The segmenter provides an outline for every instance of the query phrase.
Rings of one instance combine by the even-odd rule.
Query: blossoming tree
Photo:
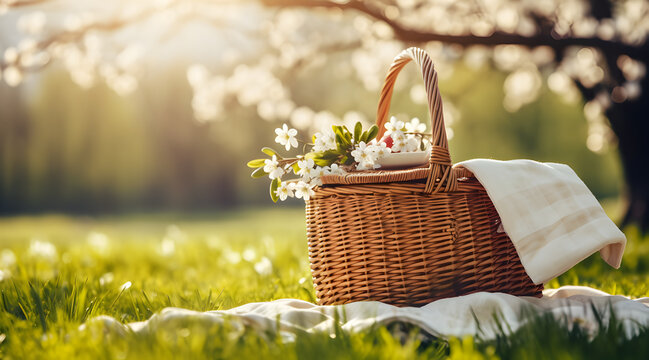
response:
[[[203,21],[229,35],[234,32],[252,42],[264,39],[260,52],[252,53],[233,46],[222,54],[222,63],[236,64],[245,58],[259,60],[238,65],[227,75],[213,74],[202,64],[188,68],[187,77],[194,91],[192,106],[196,119],[203,122],[220,120],[228,101],[235,98],[241,106],[255,107],[260,117],[267,120],[288,120],[296,128],[317,128],[339,120],[330,112],[313,110],[295,101],[285,81],[296,68],[307,66],[318,67],[326,55],[338,51],[351,51],[351,72],[370,90],[378,90],[387,62],[407,44],[425,47],[442,68],[462,59],[469,65],[490,62],[497,68],[508,73],[504,86],[503,107],[512,112],[535,100],[544,81],[567,101],[582,101],[589,128],[586,144],[594,152],[605,151],[610,144],[617,144],[627,187],[628,208],[623,223],[640,222],[646,230],[649,225],[649,162],[645,143],[649,136],[649,77],[645,76],[649,53],[649,3],[641,0],[519,0],[443,0],[431,1],[409,0],[286,0],[232,1],[206,0],[153,0],[133,2],[86,2],[63,11],[60,4],[70,2],[51,0],[0,0],[0,13],[21,13],[16,25],[28,36],[15,46],[5,49],[1,66],[3,81],[12,86],[18,85],[26,72],[38,70],[59,59],[69,71],[73,80],[82,87],[89,87],[98,81],[104,81],[118,93],[127,94],[136,89],[138,77],[143,70],[137,61],[146,50],[123,41],[106,41],[121,34],[136,41],[139,33],[133,30],[144,24],[162,29],[174,29],[192,20]],[[358,120],[358,114],[349,113],[342,119],[349,124]]]

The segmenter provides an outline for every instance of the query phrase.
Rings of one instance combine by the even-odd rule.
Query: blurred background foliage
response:
[[[222,120],[212,123],[195,122],[191,106],[192,90],[187,81],[186,64],[176,63],[150,72],[141,80],[139,90],[127,96],[119,96],[102,82],[85,91],[74,84],[62,68],[52,67],[30,80],[32,84],[16,89],[0,84],[0,211],[6,214],[36,212],[55,212],[94,213],[155,210],[208,210],[254,205],[270,205],[265,182],[251,180],[244,162],[258,155],[260,147],[273,144],[274,128],[283,122],[262,120],[255,110],[239,106],[228,106]],[[510,114],[503,107],[503,82],[507,74],[494,69],[487,64],[477,68],[459,64],[439,83],[451,117],[446,117],[453,134],[450,143],[453,162],[479,157],[502,159],[526,158],[570,164],[600,200],[619,197],[622,184],[619,160],[614,151],[595,153],[586,148],[588,125],[584,117],[583,102],[567,103],[544,85],[537,100]],[[350,66],[348,54],[340,53],[327,58],[327,64],[316,71],[298,70],[286,81],[294,100],[317,111],[326,110],[341,118],[346,112],[357,111],[372,122],[379,94],[368,90],[339,69]],[[414,102],[409,89],[422,83],[417,70],[413,67],[407,69],[399,81],[392,108],[392,113],[427,119],[426,106]],[[311,135],[301,131],[300,138],[307,139]]]

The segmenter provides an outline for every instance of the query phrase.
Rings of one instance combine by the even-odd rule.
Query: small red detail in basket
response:
[[[392,148],[393,144],[393,140],[391,136],[389,135],[387,135],[382,138],[384,139],[381,139],[381,142],[384,142],[388,148]]]

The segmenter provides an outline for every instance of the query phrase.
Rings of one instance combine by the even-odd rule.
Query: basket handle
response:
[[[427,193],[456,191],[457,187],[457,178],[455,173],[452,169],[452,164],[448,148],[448,143],[443,116],[442,101],[438,86],[438,78],[432,61],[426,52],[420,48],[410,47],[396,56],[387,74],[380,96],[376,122],[379,129],[378,139],[381,139],[385,132],[384,126],[387,121],[393,91],[397,76],[403,67],[412,60],[420,67],[424,81],[427,95],[429,112],[432,130],[431,153],[429,164],[429,173],[424,191]]]

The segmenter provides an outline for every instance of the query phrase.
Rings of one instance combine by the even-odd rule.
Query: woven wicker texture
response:
[[[437,84],[437,75],[429,56],[421,49],[409,48],[397,56],[389,71],[380,98],[376,124],[382,129],[387,118],[394,84],[399,71],[412,59],[421,69],[427,92],[432,128],[432,153],[429,165],[406,170],[358,172],[341,176],[328,176],[323,179],[324,186],[315,189],[315,194],[306,204],[307,233],[311,268],[319,304],[326,305],[368,300],[375,300],[399,306],[421,306],[438,299],[462,295],[479,291],[504,292],[515,295],[540,296],[543,285],[534,285],[525,272],[513,245],[505,233],[496,232],[501,220],[482,185],[466,169],[453,169],[450,157],[442,113],[442,103]]]

